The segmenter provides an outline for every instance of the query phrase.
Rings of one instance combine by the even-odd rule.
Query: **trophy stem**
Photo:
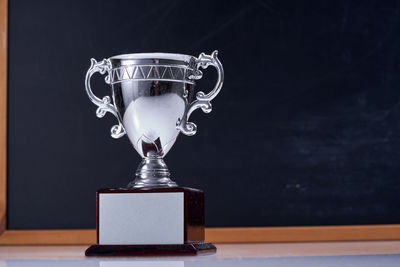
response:
[[[162,158],[150,157],[152,158],[143,158],[142,162],[140,163],[136,172],[136,176],[135,180],[129,183],[127,187],[130,189],[135,188],[160,188],[177,187],[177,184],[170,179],[170,173],[167,166]]]

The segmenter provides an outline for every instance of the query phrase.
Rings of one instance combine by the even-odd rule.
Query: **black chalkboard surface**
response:
[[[209,115],[196,110],[191,119],[198,125],[198,132],[193,138],[181,135],[165,159],[178,185],[204,189],[206,196],[206,221],[208,226],[271,226],[377,224],[400,223],[400,38],[400,10],[398,1],[161,1],[114,1],[98,0],[42,1],[14,0],[9,2],[8,135],[8,229],[70,229],[95,227],[95,191],[100,188],[124,186],[132,179],[140,159],[126,137],[115,141],[109,135],[109,129],[116,121],[110,114],[100,121],[95,116],[95,107],[88,99],[84,89],[84,78],[91,56],[99,60],[118,54],[144,52],[171,52],[195,55],[217,49],[225,70],[225,84],[217,98],[213,100],[213,111]],[[196,88],[207,91],[213,86],[217,74],[208,68]],[[91,85],[99,96],[110,94],[102,76],[96,75]]]

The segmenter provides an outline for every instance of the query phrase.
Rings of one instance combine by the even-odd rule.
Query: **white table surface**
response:
[[[46,266],[62,267],[66,266],[77,267],[84,266],[115,267],[193,267],[199,266],[232,267],[253,266],[294,267],[298,266],[339,267],[369,266],[385,267],[400,266],[400,241],[381,241],[377,242],[337,242],[315,243],[280,243],[258,244],[217,244],[217,254],[192,257],[152,257],[130,258],[86,258],[84,254],[85,246],[0,246],[0,267],[20,266],[33,267]]]

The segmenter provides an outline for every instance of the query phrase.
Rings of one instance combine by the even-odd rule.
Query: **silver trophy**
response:
[[[175,142],[180,132],[189,136],[194,135],[197,129],[196,125],[188,120],[193,111],[200,108],[206,113],[211,112],[212,108],[210,101],[216,97],[222,87],[224,78],[223,68],[217,57],[217,50],[210,55],[202,53],[198,58],[188,55],[164,53],[143,53],[118,55],[98,62],[91,58],[91,66],[87,72],[85,81],[86,91],[91,101],[98,106],[96,113],[97,117],[101,118],[108,112],[112,113],[118,120],[118,124],[111,127],[111,137],[119,138],[127,134],[133,146],[143,159],[136,171],[136,178],[128,184],[128,188],[151,188],[174,187],[178,185],[170,179],[170,173],[163,159]],[[195,81],[202,78],[200,67],[204,69],[211,65],[217,69],[218,79],[214,88],[207,94],[201,91],[197,92],[194,102],[192,98],[194,93]],[[111,85],[112,97],[105,95],[101,100],[93,93],[90,84],[90,79],[95,72],[106,75],[105,82]]]

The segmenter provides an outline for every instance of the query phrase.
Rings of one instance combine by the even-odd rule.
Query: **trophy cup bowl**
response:
[[[197,126],[188,120],[193,111],[200,108],[207,114],[211,111],[211,101],[219,92],[223,84],[224,74],[222,66],[217,57],[217,50],[210,55],[202,53],[198,58],[188,55],[164,53],[143,53],[118,55],[98,62],[91,58],[91,66],[87,72],[85,81],[86,91],[91,101],[98,106],[96,114],[100,119],[108,112],[112,113],[118,120],[118,124],[111,128],[111,137],[119,138],[126,134],[135,149],[143,158],[136,172],[136,178],[128,184],[127,188],[154,188],[177,187],[176,183],[171,180],[169,170],[163,159],[175,142],[180,132],[188,136],[196,134]],[[211,65],[217,69],[218,79],[214,88],[207,94],[200,91],[196,95],[193,102],[195,81],[202,78],[201,68],[206,68]],[[97,72],[106,75],[105,82],[111,86],[111,96],[105,96],[100,99],[92,92],[90,84],[91,76]]]

